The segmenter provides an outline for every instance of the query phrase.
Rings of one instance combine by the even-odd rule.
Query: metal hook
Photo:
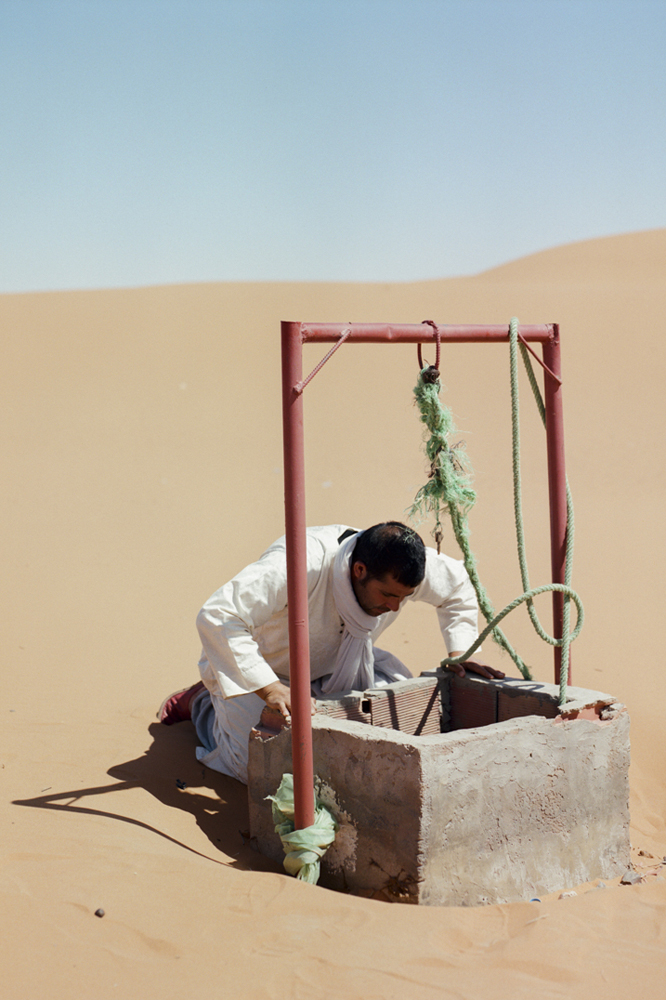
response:
[[[431,320],[422,321],[422,325],[430,325],[433,329],[435,333],[436,345],[436,357],[434,366],[429,366],[436,370],[439,375],[440,351],[440,342],[441,336],[437,325]],[[422,357],[421,345],[420,342],[417,346],[418,359],[419,363],[419,370],[422,371],[425,366]],[[432,381],[436,381],[436,379],[432,379]]]

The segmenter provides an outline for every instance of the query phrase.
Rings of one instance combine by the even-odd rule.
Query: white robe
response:
[[[203,648],[199,666],[201,676],[212,697],[216,716],[215,728],[216,750],[200,757],[207,765],[246,782],[247,744],[250,728],[257,722],[263,703],[253,692],[279,679],[289,684],[286,552],[285,537],[278,539],[265,553],[212,595],[198,614],[197,623]],[[342,638],[343,624],[334,601],[332,579],[334,561],[339,549],[338,539],[348,528],[342,524],[307,529],[307,563],[311,680],[316,681],[333,673]],[[463,563],[427,547],[425,578],[406,601],[421,601],[435,606],[447,651],[467,649],[477,637],[477,600]],[[381,615],[372,636],[373,641],[395,620],[400,611]],[[405,667],[403,676],[411,676]]]

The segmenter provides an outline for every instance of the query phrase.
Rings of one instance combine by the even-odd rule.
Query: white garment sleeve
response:
[[[478,606],[475,591],[462,561],[456,560],[444,554],[439,554],[432,548],[426,547],[426,573],[424,579],[409,600],[423,601],[436,607],[441,632],[448,651],[465,651],[478,636]]]
[[[278,680],[277,675],[263,656],[255,637],[256,632],[281,613],[286,613],[287,597],[286,548],[282,537],[256,561],[248,566],[215,593],[204,605],[197,618],[197,626],[203,646],[203,654],[199,665],[203,679],[221,690],[225,698],[248,694]],[[319,573],[323,559],[322,545],[308,537],[308,585],[310,590]],[[284,648],[288,645],[286,621],[284,627]]]

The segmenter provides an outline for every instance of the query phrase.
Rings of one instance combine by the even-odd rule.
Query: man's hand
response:
[[[505,673],[479,661],[472,660],[468,660],[463,663],[453,664],[445,664],[446,668],[461,677],[465,677],[466,669],[487,679],[504,679]],[[452,657],[460,656],[463,651],[452,651],[449,655]]]
[[[265,701],[268,707],[282,714],[287,723],[291,723],[291,689],[278,680],[254,692]],[[311,698],[311,714],[314,715],[316,710],[315,699]]]

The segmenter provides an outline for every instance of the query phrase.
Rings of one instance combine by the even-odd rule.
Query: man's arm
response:
[[[253,692],[286,717],[291,716],[291,696],[289,687],[280,680],[261,652],[255,639],[255,631],[274,618],[277,622],[277,643],[287,645],[287,622],[286,618],[287,590],[286,560],[284,539],[279,539],[255,563],[251,564],[209,598],[196,619],[203,648],[203,658],[200,665],[204,679],[209,678],[227,698]],[[322,557],[322,544],[308,539],[308,566],[315,583]]]
[[[413,596],[414,600],[422,600],[436,607],[441,631],[451,658],[459,656],[470,647],[477,637],[478,604],[473,586],[462,562],[428,548],[426,552],[426,577]],[[492,667],[479,660],[471,659],[462,664],[448,664],[446,668],[464,678],[466,669],[488,679],[503,679],[505,673]]]
[[[270,620],[284,612],[287,602],[286,558],[283,539],[279,539],[255,562],[248,565],[207,600],[197,618],[197,626],[202,643],[205,660],[200,665],[202,670],[219,689],[225,698],[258,691],[278,681],[277,675],[261,653],[254,634]],[[285,644],[286,648],[286,621],[285,617]]]

